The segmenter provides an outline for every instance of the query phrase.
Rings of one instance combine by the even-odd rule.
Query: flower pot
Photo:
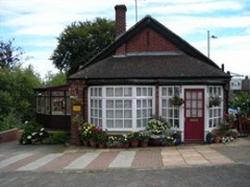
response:
[[[82,142],[84,146],[88,146],[89,144],[90,143],[86,140],[83,140]]]
[[[142,146],[140,147],[148,147],[148,141],[141,141],[140,145]]]
[[[99,143],[98,146],[100,148],[105,148],[105,144],[103,143]]]
[[[131,147],[136,148],[134,147],[138,147],[139,143],[139,141],[137,140],[133,140],[130,142],[131,146]]]
[[[96,145],[97,145],[95,141],[91,140],[90,141],[89,143],[91,147],[96,147]]]
[[[129,143],[125,143],[121,146],[124,148],[129,148]]]
[[[153,138],[149,140],[149,144],[153,146],[161,146],[161,139],[160,138],[154,139]]]
[[[214,142],[217,143],[221,143],[221,137],[217,136],[214,138]]]

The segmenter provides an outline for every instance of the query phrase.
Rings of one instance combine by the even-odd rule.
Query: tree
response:
[[[65,73],[61,71],[55,74],[54,74],[50,71],[46,74],[45,79],[45,85],[48,86],[56,86],[64,84],[66,84],[67,80],[66,82],[66,75]]]
[[[23,69],[18,67],[11,69],[0,69],[0,86],[1,84],[0,93],[0,121],[10,114],[14,114],[18,120],[23,120],[30,119],[34,116],[35,108],[35,101],[34,88],[41,86],[41,81],[38,75],[33,71],[32,65],[28,67]]]
[[[13,44],[14,39],[13,39],[6,42],[5,42],[1,40],[0,43],[0,68],[6,68],[8,69],[13,68],[19,65],[20,65],[20,60],[23,53],[22,49],[19,47],[14,47]]]
[[[58,38],[58,46],[54,51],[50,59],[53,60],[54,65],[61,70],[63,70],[69,75],[73,74],[78,70],[79,66],[84,64],[90,60],[94,56],[111,43],[115,38],[115,26],[114,21],[109,20],[101,18],[95,18],[97,19],[93,22],[88,21],[84,22],[75,22],[65,28],[64,30]]]

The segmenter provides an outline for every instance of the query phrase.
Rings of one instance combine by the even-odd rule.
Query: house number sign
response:
[[[81,110],[81,106],[79,105],[73,105],[73,112],[80,112]]]

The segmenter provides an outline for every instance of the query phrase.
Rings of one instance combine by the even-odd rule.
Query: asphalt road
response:
[[[198,186],[207,187],[250,187],[250,165],[246,164],[234,164],[231,165],[203,167],[181,168],[158,170],[150,170],[146,171],[140,170],[110,170],[99,172],[68,173],[28,172],[20,172],[0,173],[0,187],[45,187],[54,187],[58,186],[63,187],[76,187],[81,186],[92,187],[96,186],[101,187],[118,186],[123,187],[127,186],[129,187],[152,186],[161,187],[159,186],[168,187],[200,187]]]

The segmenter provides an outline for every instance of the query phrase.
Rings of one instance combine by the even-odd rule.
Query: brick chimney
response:
[[[125,5],[116,5],[115,8],[115,19],[116,23],[115,21],[116,33],[116,37],[120,36],[120,35],[126,31],[126,13],[127,9]]]

